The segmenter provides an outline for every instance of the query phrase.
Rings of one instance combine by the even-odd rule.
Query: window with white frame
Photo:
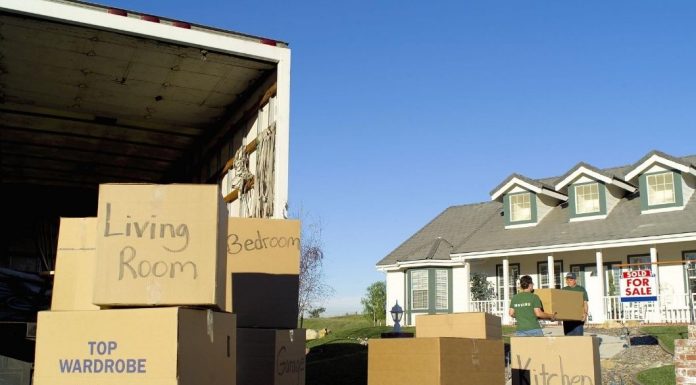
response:
[[[548,262],[538,262],[537,264],[538,270],[539,288],[549,288],[549,281]],[[563,266],[562,265],[562,261],[554,261],[554,285],[550,288],[554,288],[561,289],[561,279]]]
[[[647,197],[648,205],[651,206],[675,203],[676,199],[674,184],[674,174],[671,172],[665,172],[646,176],[647,186]]]
[[[448,270],[443,269],[439,269],[435,271],[436,275],[436,309],[447,309],[449,306],[449,298],[448,294],[449,290],[448,281]]]
[[[531,193],[521,193],[519,194],[513,194],[509,196],[510,212],[510,222],[526,221],[531,220]]]
[[[510,298],[517,293],[517,289],[518,281],[520,274],[520,264],[509,264],[509,294]],[[504,299],[504,284],[503,265],[496,265],[497,285],[497,289],[498,299],[500,300]]]
[[[598,212],[600,211],[600,205],[599,188],[598,183],[591,183],[589,184],[575,185],[575,206],[577,214],[584,214]]]
[[[411,271],[411,308],[415,310],[425,310],[429,308],[428,297],[428,270],[415,270]]]
[[[696,251],[684,251],[683,254],[683,258],[687,263],[684,264],[684,268],[687,269],[686,274],[687,284],[693,297],[696,292]]]
[[[651,260],[650,255],[632,255],[628,257],[629,271],[640,270],[651,270]]]

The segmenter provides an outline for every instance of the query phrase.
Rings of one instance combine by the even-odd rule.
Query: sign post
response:
[[[655,301],[657,300],[657,292],[655,276],[651,270],[635,270],[633,271],[626,271],[622,273],[622,277],[620,283],[621,302]]]

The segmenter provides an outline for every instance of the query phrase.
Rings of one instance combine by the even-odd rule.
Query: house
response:
[[[485,311],[502,317],[505,324],[513,322],[507,315],[507,304],[517,290],[518,278],[522,275],[531,275],[537,288],[562,287],[564,273],[576,272],[579,284],[588,289],[590,322],[638,320],[648,322],[690,322],[693,316],[693,298],[690,293],[696,293],[696,273],[691,280],[688,269],[696,266],[696,240],[696,155],[677,157],[653,150],[631,166],[602,169],[581,162],[560,177],[537,180],[513,173],[490,192],[490,202],[449,207],[376,264],[378,269],[386,273],[388,310],[396,300],[404,307],[404,324],[412,325],[416,314]],[[652,269],[658,293],[656,302],[621,302],[618,285],[623,271]],[[473,298],[470,282],[475,274],[483,274],[491,289],[487,299]]]

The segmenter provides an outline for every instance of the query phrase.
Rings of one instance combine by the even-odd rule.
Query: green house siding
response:
[[[648,210],[673,207],[679,207],[683,206],[682,180],[681,173],[677,171],[660,171],[662,172],[646,173],[639,176],[639,191],[641,207],[642,211]],[[648,205],[648,193],[647,176],[661,174],[671,172],[673,176],[675,198],[675,202],[673,203],[657,205]]]
[[[522,224],[535,223],[537,222],[537,209],[536,194],[531,192],[524,192],[518,193],[505,194],[503,198],[504,207],[505,213],[504,217],[505,219],[505,225],[509,226]],[[530,220],[511,221],[511,217],[510,196],[520,195],[523,194],[530,194],[530,209],[531,211]]]
[[[580,183],[571,185],[568,191],[568,200],[570,211],[570,218],[576,218],[592,216],[603,215],[607,215],[606,189],[606,185],[601,182],[590,182],[586,183]],[[576,204],[576,191],[575,187],[577,186],[593,184],[598,183],[599,207],[600,205],[599,211],[595,212],[587,213],[577,213]]]
[[[422,269],[415,269],[407,271],[406,288],[406,303],[405,310],[406,322],[411,325],[415,320],[415,314],[422,314],[452,313],[453,304],[452,275],[452,268],[424,268]],[[422,271],[425,270],[428,272],[428,308],[413,310],[412,307],[412,282],[411,278],[414,271]],[[443,270],[447,272],[447,281],[448,303],[446,308],[436,308],[436,301],[437,294],[436,287],[436,270]]]

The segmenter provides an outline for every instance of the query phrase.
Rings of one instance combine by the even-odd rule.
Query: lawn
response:
[[[379,338],[381,333],[391,331],[392,327],[380,326],[373,326],[371,321],[359,314],[339,317],[323,318],[310,318],[304,320],[304,327],[319,330],[327,327],[332,332],[323,338],[307,342],[307,347],[311,349],[307,356],[306,377],[306,385],[367,385],[367,340],[371,338]],[[674,351],[674,339],[687,338],[687,326],[652,326],[639,329],[640,333],[655,336],[665,348],[672,352]],[[647,370],[638,374],[638,378],[644,385],[675,384],[674,365]],[[509,344],[509,336],[514,333],[514,326],[503,326],[503,337],[505,342]],[[409,327],[401,330],[408,332],[415,332],[414,328]]]

